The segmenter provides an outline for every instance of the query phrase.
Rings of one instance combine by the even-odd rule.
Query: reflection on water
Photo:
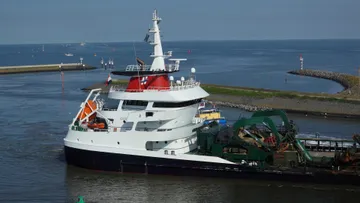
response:
[[[221,179],[194,177],[164,176],[139,174],[127,174],[98,172],[90,171],[69,166],[66,171],[66,184],[70,199],[76,199],[77,196],[84,196],[86,202],[125,202],[192,202],[196,203],[211,202],[254,202],[258,203],[269,202],[280,203],[284,202],[304,203],[302,202],[317,203],[328,203],[349,201],[357,202],[360,194],[360,189],[347,187],[316,185],[304,185],[293,183],[235,180],[229,179]]]

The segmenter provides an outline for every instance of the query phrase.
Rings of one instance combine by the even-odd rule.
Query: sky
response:
[[[166,0],[63,0],[59,1],[53,0],[0,0],[0,44],[64,43],[93,42],[115,42],[142,41],[151,22],[152,12],[156,8],[163,20],[160,25],[164,41],[199,40],[237,40],[302,39],[354,39],[360,38],[360,0]]]

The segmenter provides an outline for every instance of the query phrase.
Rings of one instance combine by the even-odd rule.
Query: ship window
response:
[[[119,100],[115,99],[103,98],[105,102],[102,110],[107,111],[116,111],[118,108],[119,104]]]
[[[199,103],[202,100],[200,99],[196,99],[194,100],[193,100],[181,102],[173,103],[175,102],[154,102],[153,107],[162,108],[175,108],[184,107]]]
[[[152,112],[146,112],[146,117],[152,117],[154,113]]]
[[[124,100],[123,102],[122,109],[141,110],[147,109],[146,108],[148,103],[147,101],[135,100]]]
[[[139,106],[147,106],[148,102],[147,101],[135,100],[124,100],[123,105]]]

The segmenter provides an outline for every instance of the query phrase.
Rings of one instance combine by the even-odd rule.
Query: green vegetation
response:
[[[216,85],[204,84],[203,83],[202,88],[211,94],[226,95],[237,96],[241,96],[261,98],[267,98],[276,97],[280,98],[299,99],[308,99],[326,101],[333,101],[351,103],[356,102],[357,104],[360,100],[358,99],[345,97],[340,95],[322,94],[310,93],[306,93],[291,91],[280,91],[274,90],[258,89],[252,88],[232,87],[220,86]]]
[[[348,75],[343,74],[342,76],[343,76],[346,81],[348,81],[349,87],[350,88],[357,86],[359,86],[359,78],[358,76]]]
[[[117,80],[113,80],[112,83],[114,85],[127,85],[128,84],[128,80],[120,79],[115,79]]]

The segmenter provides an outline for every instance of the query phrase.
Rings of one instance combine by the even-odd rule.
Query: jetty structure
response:
[[[30,73],[39,72],[47,72],[66,71],[70,71],[87,70],[91,70],[96,69],[96,67],[82,63],[82,59],[80,63],[68,63],[54,64],[36,65],[32,65],[12,66],[6,66],[0,67],[0,75],[3,74],[3,75],[8,74]]]
[[[360,98],[360,77],[358,76],[342,73],[328,71],[324,70],[319,70],[307,69],[301,68],[303,69],[293,70],[288,72],[289,74],[305,76],[331,80],[340,84],[344,87],[344,90],[339,93],[342,95],[346,95],[347,97]]]
[[[353,140],[325,140],[325,153],[319,151],[320,144],[324,144],[324,140],[309,140],[297,138],[298,128],[294,121],[288,119],[284,111],[274,110],[257,111],[249,118],[241,118],[232,125],[219,125],[216,121],[204,125],[204,119],[197,116],[199,105],[209,94],[194,77],[181,77],[178,81],[170,75],[175,72],[179,72],[180,62],[185,59],[172,59],[172,52],[163,53],[160,35],[159,24],[161,19],[155,9],[153,16],[153,26],[149,31],[153,36],[153,40],[148,42],[153,46],[154,52],[150,55],[153,59],[152,64],[128,65],[125,70],[112,71],[114,75],[130,76],[127,86],[111,86],[107,97],[118,104],[112,107],[107,106],[107,102],[99,97],[102,89],[92,89],[69,126],[67,135],[64,139],[64,149],[67,164],[94,170],[113,171],[122,173],[131,172],[147,174],[158,174],[220,177],[317,183],[344,184],[360,185],[360,135],[354,135]],[[283,124],[277,124],[273,117],[279,117]],[[305,142],[319,142],[313,148]]]

